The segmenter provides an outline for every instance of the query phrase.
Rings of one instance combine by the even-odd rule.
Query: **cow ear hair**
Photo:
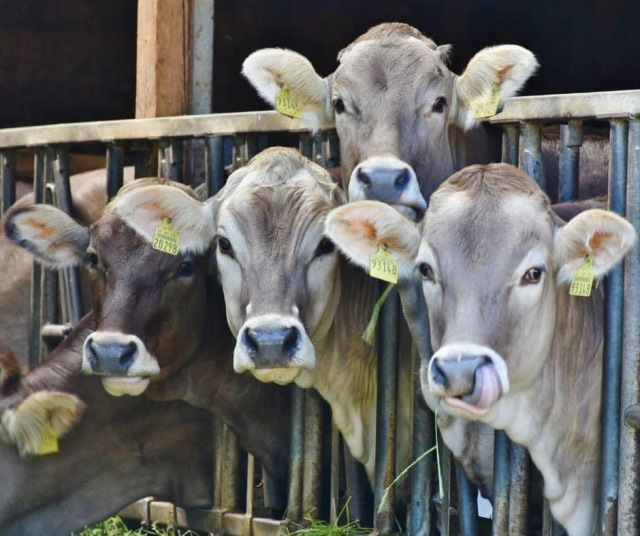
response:
[[[301,109],[302,115],[301,120],[304,125],[314,131],[334,127],[334,118],[329,91],[329,82],[318,75],[313,66],[307,58],[291,50],[275,48],[265,48],[250,54],[243,63],[242,73],[250,82],[265,101],[275,108],[277,95],[284,86],[288,89],[292,99]]]
[[[87,228],[79,224],[68,215],[55,207],[42,204],[15,207],[9,210],[3,219],[3,229],[6,237],[15,244],[32,254],[37,261],[50,268],[59,269],[79,264],[82,260],[89,243],[89,232]]]
[[[377,252],[379,246],[383,243],[387,245],[389,255],[399,264],[401,276],[412,270],[420,241],[420,236],[417,226],[388,205],[375,201],[366,201],[350,203],[332,210],[329,214],[325,223],[325,233],[335,244],[341,252],[357,265],[368,270],[371,257]]]
[[[156,231],[169,217],[171,226],[178,235],[178,251],[182,253],[200,253],[208,249],[215,233],[214,228],[214,223],[209,202],[200,202],[181,190],[167,185],[150,185],[129,190],[115,199],[112,203],[114,212],[129,226],[149,242],[153,242]]]
[[[458,78],[456,86],[458,107],[458,125],[465,129],[469,129],[478,124],[479,120],[474,118],[474,108],[476,104],[489,101],[494,88],[498,91],[500,108],[505,101],[514,96],[534,73],[538,66],[538,62],[532,52],[522,47],[515,45],[501,45],[486,48],[477,53],[470,61],[462,75]]]
[[[615,264],[619,262],[635,243],[637,235],[633,227],[628,221],[612,212],[599,209],[592,209],[581,213],[557,230],[555,238],[555,262],[558,269],[557,281],[561,284],[570,282],[574,273],[584,265],[585,259],[589,253],[593,255],[592,265],[595,277],[601,277],[611,270]]]

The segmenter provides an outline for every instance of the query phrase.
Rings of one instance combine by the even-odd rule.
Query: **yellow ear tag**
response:
[[[168,217],[163,219],[163,220],[159,227],[155,230],[152,246],[155,249],[171,255],[178,255],[179,236],[173,228],[171,218]]]
[[[479,119],[488,118],[497,114],[500,98],[498,91],[498,86],[494,85],[488,99],[476,101],[474,105],[474,118]]]
[[[286,116],[293,118],[302,118],[302,112],[300,108],[290,95],[289,89],[284,85],[276,95],[276,111]]]
[[[592,264],[593,262],[593,254],[591,253],[586,256],[584,264],[573,274],[570,287],[569,294],[573,296],[588,297],[591,295],[592,288],[594,277],[594,272]]]
[[[382,242],[378,247],[377,252],[370,258],[369,275],[372,277],[386,281],[390,283],[396,284],[398,280],[398,267],[396,262],[391,257],[388,252],[388,245]]]
[[[45,455],[59,452],[58,437],[50,422],[47,421],[42,434],[41,441],[40,445],[37,451],[37,455]]]

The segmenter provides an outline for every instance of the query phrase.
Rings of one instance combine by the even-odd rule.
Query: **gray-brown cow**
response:
[[[599,480],[601,384],[603,337],[603,287],[593,289],[588,297],[570,296],[568,285],[579,269],[590,263],[595,279],[605,275],[624,255],[637,239],[633,226],[615,214],[597,209],[584,211],[565,225],[551,210],[548,199],[531,178],[507,164],[468,167],[449,178],[432,197],[421,229],[381,203],[366,201],[335,210],[327,221],[328,233],[359,265],[365,265],[379,243],[385,241],[407,280],[419,272],[430,318],[417,319],[416,331],[430,323],[434,357],[423,356],[421,373],[422,391],[429,405],[452,415],[478,420],[506,431],[512,440],[527,447],[545,482],[545,493],[554,516],[572,536],[591,534],[595,529],[596,493]]]

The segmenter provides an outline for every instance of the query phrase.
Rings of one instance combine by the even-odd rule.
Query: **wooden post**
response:
[[[136,87],[136,118],[141,118],[180,115],[188,113],[190,72],[189,49],[193,0],[138,0],[137,68]]]

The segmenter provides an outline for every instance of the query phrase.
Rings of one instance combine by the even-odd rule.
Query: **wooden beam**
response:
[[[192,5],[192,0],[138,0],[137,70],[136,83],[136,118],[142,118],[181,115],[188,113],[189,99],[189,51]]]

